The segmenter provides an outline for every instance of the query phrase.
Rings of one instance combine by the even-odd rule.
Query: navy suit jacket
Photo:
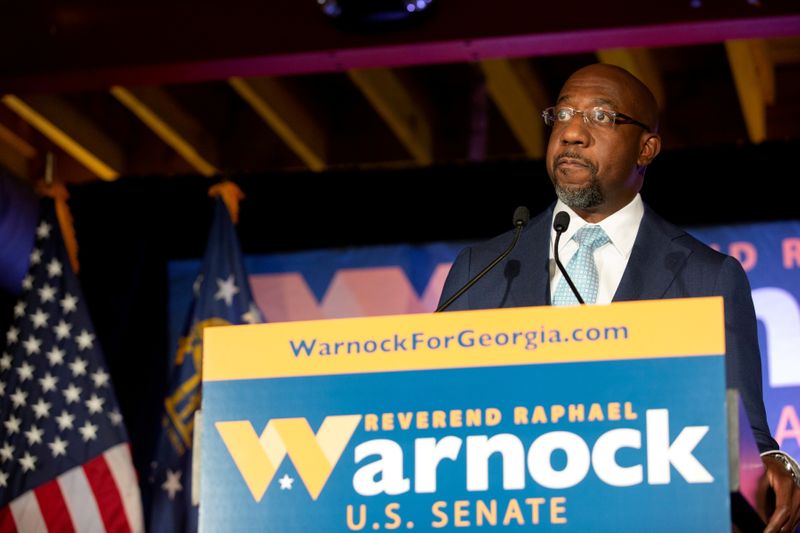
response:
[[[762,452],[779,448],[768,428],[762,394],[761,363],[757,335],[757,324],[749,282],[738,260],[715,251],[659,216],[645,205],[645,211],[627,266],[613,300],[618,301],[714,296],[724,296],[726,343],[726,377],[728,386],[739,390],[759,448]],[[531,219],[523,230],[518,244],[506,259],[451,305],[448,310],[461,310],[550,305],[549,270],[549,251],[553,211],[552,207]],[[442,303],[511,244],[513,230],[488,241],[466,248],[459,253],[446,280],[441,299]]]

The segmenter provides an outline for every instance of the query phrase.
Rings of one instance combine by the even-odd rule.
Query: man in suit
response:
[[[800,521],[800,488],[797,484],[797,464],[781,451],[769,432],[763,402],[756,318],[749,284],[741,266],[735,259],[716,252],[648,209],[639,194],[647,167],[659,153],[658,106],[651,92],[642,82],[620,67],[598,64],[579,69],[565,83],[554,106],[543,113],[545,121],[552,129],[546,156],[547,170],[559,199],[553,207],[528,221],[512,254],[451,305],[450,310],[456,310],[577,303],[553,259],[554,214],[565,210],[572,221],[559,242],[559,256],[566,266],[574,259],[586,303],[604,304],[613,301],[712,296],[724,296],[726,339],[726,377],[729,386],[739,389],[765,465],[767,477],[776,494],[776,509],[766,531],[794,531]],[[512,231],[490,241],[464,249],[453,264],[441,296],[443,302],[510,245]]]

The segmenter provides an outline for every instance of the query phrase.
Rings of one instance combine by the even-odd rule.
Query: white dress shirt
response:
[[[599,284],[596,304],[607,304],[611,302],[621,280],[629,259],[644,213],[644,205],[638,193],[633,200],[623,208],[603,220],[599,224],[610,238],[609,242],[593,251],[599,275]],[[561,211],[566,211],[570,216],[570,223],[567,231],[562,234],[559,244],[559,257],[565,268],[578,248],[578,243],[571,238],[577,231],[588,223],[558,199],[554,211],[554,215]],[[555,230],[551,230],[549,260],[550,284],[550,294],[551,300],[558,284],[563,276],[555,263],[553,248],[556,234]]]

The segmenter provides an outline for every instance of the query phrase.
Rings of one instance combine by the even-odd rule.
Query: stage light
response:
[[[323,13],[335,22],[339,28],[351,30],[386,30],[398,25],[403,25],[421,20],[423,12],[428,13],[434,0],[316,0]]]

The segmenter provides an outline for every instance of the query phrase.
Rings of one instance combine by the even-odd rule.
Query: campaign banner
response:
[[[723,303],[719,297],[698,299],[616,303],[610,306],[546,307],[279,323],[206,329],[204,337],[200,531],[339,531],[513,529],[619,531],[730,530],[728,462],[725,420]]]
[[[753,299],[758,320],[758,332],[762,361],[763,393],[770,429],[780,447],[796,458],[800,457],[800,221],[781,222],[701,228],[691,232],[711,246],[739,260],[746,272],[751,285]]]
[[[406,244],[321,250],[281,254],[246,256],[246,262],[254,297],[265,319],[269,322],[429,312],[435,309],[449,266],[464,243],[433,243],[418,245]],[[800,295],[800,221],[718,226],[692,229],[691,233],[702,241],[740,261],[750,280],[757,317],[762,366],[764,402],[771,431],[781,448],[796,457],[800,457]],[[170,352],[177,345],[200,268],[199,261],[174,261],[170,265]]]

